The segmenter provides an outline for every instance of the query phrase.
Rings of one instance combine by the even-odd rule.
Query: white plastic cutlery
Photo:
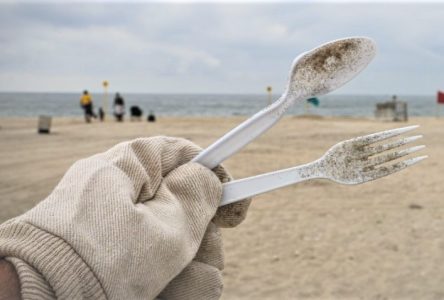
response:
[[[340,87],[353,78],[366,67],[375,55],[376,51],[375,43],[371,39],[364,37],[352,37],[329,42],[302,54],[295,59],[292,65],[287,86],[281,97],[269,106],[256,114],[226,134],[195,157],[193,161],[212,169],[242,148],[275,124],[284,114],[287,109],[297,101],[302,101],[308,98],[325,94]]]
[[[229,182],[223,185],[223,194],[220,206],[226,205],[246,198],[310,179],[321,178],[328,179],[343,184],[358,184],[377,179],[394,173],[419,162],[428,156],[422,156],[416,157],[393,163],[392,161],[407,155],[423,149],[423,145],[393,152],[388,151],[417,140],[423,136],[414,136],[401,139],[384,144],[376,144],[379,142],[394,137],[412,130],[419,126],[407,127],[384,131],[340,142],[332,147],[319,159],[310,163],[287,169]]]

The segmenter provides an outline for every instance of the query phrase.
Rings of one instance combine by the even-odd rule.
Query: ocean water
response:
[[[268,95],[246,94],[239,95],[231,94],[134,94],[130,93],[121,95],[125,98],[126,110],[128,111],[130,106],[137,105],[142,109],[145,116],[151,109],[157,116],[232,116],[236,115],[249,116],[268,105]],[[0,93],[0,117],[13,116],[25,116],[29,117],[41,115],[62,116],[82,116],[83,112],[79,105],[80,94],[72,93]],[[376,103],[392,99],[390,95],[338,95],[334,94],[319,97],[320,103],[318,107],[309,105],[308,113],[325,116],[373,117]],[[398,99],[408,102],[409,116],[434,116],[436,112],[436,99],[434,95],[427,96],[421,95],[398,95]],[[287,113],[291,115],[300,115],[306,113],[306,105],[300,103],[294,105]],[[101,106],[104,98],[103,94],[92,94],[95,111]],[[112,103],[112,95],[108,97],[108,108]],[[277,99],[280,95],[274,95],[273,100]]]

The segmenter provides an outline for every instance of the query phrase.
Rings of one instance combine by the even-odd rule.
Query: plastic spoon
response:
[[[376,53],[376,47],[374,41],[365,37],[350,37],[326,43],[310,51],[301,54],[293,62],[287,86],[281,97],[276,101],[251,117],[230,131],[195,157],[193,161],[212,169],[229,157],[237,152],[276,123],[284,114],[287,109],[297,101],[302,101],[308,98],[323,95],[340,87],[353,78],[367,66]]]

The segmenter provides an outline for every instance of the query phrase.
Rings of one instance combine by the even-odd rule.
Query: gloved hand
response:
[[[209,225],[199,249],[194,259],[162,292],[158,297],[162,299],[216,299],[220,298],[223,287],[222,272],[224,264],[222,236],[219,227],[234,227],[241,223],[245,218],[251,199],[245,199],[245,200],[220,207],[218,209],[215,216]],[[232,179],[221,166],[217,166],[214,170],[222,182],[227,182]]]
[[[157,296],[164,299],[204,299],[219,298],[222,288],[221,270],[223,266],[222,244],[218,226],[234,226],[244,219],[249,200],[218,208],[222,190],[221,181],[227,181],[230,177],[220,166],[215,169],[215,173],[196,163],[188,162],[201,150],[187,140],[161,137],[139,139],[118,145],[105,152],[75,163],[50,195],[36,207],[23,215],[8,221],[0,226],[0,257],[5,257],[15,266],[21,282],[22,299],[151,299]]]

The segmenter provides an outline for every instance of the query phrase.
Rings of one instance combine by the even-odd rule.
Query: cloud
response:
[[[443,68],[444,38],[440,34],[444,4],[321,3],[317,2],[291,3],[195,3],[191,4],[175,3],[51,3],[0,3],[0,90],[49,90],[60,91],[77,90],[94,85],[99,89],[101,80],[107,79],[119,86],[120,90],[139,92],[218,92],[261,93],[266,85],[273,85],[276,91],[283,90],[291,62],[298,54],[330,40],[352,35],[368,35],[377,41],[379,52],[373,63],[357,78],[338,91],[344,93],[391,93],[396,90],[412,93],[428,93],[434,86],[439,87],[444,83]]]

